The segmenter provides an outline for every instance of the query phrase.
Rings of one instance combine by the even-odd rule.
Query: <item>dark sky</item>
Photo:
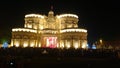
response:
[[[0,35],[0,39],[1,39],[5,38],[10,40],[11,36],[11,34],[12,28],[21,27],[25,26],[24,25],[24,17],[26,14],[33,13],[47,14],[49,12],[51,4],[52,6],[53,4],[53,10],[55,14],[70,13],[77,14],[79,17],[79,27],[83,27],[88,30],[88,42],[92,43],[93,42],[100,39],[101,38],[105,40],[109,40],[118,39],[120,38],[120,24],[119,26],[120,20],[119,22],[120,16],[120,11],[119,2],[107,1],[102,0],[98,1],[90,0],[86,1],[88,0],[81,1],[77,0],[40,0],[36,1],[36,0],[31,1],[29,0],[18,0],[14,1],[10,0],[10,2],[8,1],[4,1],[0,2]]]

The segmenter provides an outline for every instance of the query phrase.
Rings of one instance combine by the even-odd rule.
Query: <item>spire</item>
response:
[[[51,12],[53,10],[53,6],[51,4]]]
[[[48,14],[49,17],[53,17],[54,16],[53,7],[51,4],[51,9]]]

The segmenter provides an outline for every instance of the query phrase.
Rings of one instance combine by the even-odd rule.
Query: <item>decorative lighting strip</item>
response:
[[[25,32],[30,32],[37,33],[37,31],[35,30],[29,29],[19,28],[15,28],[11,30],[13,31],[12,32],[22,31]]]
[[[45,33],[53,33],[54,34],[58,32],[56,31],[46,30],[42,32]]]
[[[73,17],[78,18],[78,16],[74,14],[64,14],[57,16],[58,18],[67,17]]]
[[[25,15],[25,17],[37,17],[44,18],[44,16],[37,14],[27,14],[29,15]]]
[[[85,32],[86,34],[87,30],[83,29],[65,29],[60,31],[61,33],[70,32]]]

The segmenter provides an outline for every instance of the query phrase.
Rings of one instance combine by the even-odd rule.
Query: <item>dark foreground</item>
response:
[[[79,50],[71,49],[57,49],[41,48],[8,48],[6,49],[0,49],[0,68],[109,68],[107,67],[112,68],[120,68],[120,61],[118,53],[119,53],[119,50],[89,50],[77,49]]]

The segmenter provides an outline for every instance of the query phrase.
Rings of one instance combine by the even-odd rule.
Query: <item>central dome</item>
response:
[[[53,16],[54,12],[53,11],[49,11],[48,15],[49,14],[52,14]]]

